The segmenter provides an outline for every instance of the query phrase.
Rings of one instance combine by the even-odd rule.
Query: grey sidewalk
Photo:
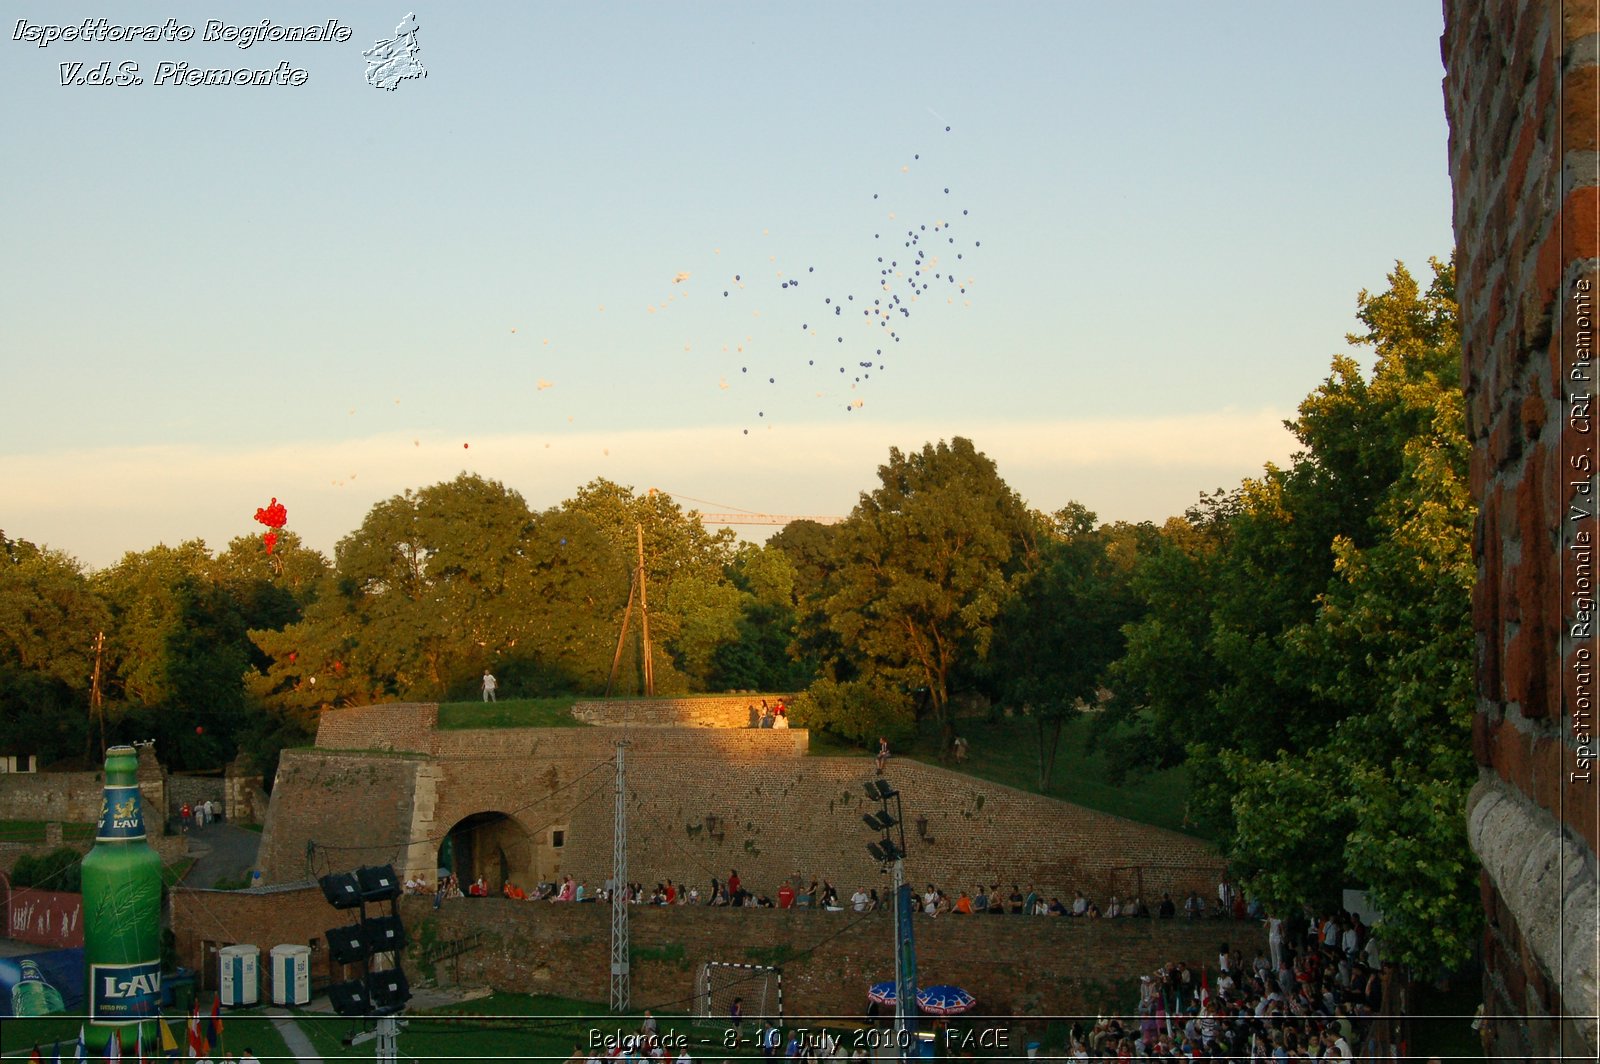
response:
[[[321,1063],[322,1059],[317,1053],[312,1043],[302,1031],[290,1013],[280,1008],[268,1008],[263,1010],[262,1014],[270,1018],[283,1041],[296,1060]]]

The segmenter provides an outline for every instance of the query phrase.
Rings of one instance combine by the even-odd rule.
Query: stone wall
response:
[[[1480,510],[1477,534],[1478,578],[1473,600],[1479,702],[1472,743],[1481,774],[1469,808],[1469,835],[1483,866],[1486,1051],[1495,1056],[1594,1058],[1596,1051],[1596,909],[1597,789],[1594,777],[1595,612],[1596,478],[1594,300],[1600,280],[1600,213],[1597,209],[1597,87],[1600,83],[1600,39],[1594,0],[1447,0],[1442,38],[1463,336],[1463,374],[1473,446],[1472,489]]]
[[[179,816],[182,805],[189,803],[191,808],[209,800],[225,808],[226,787],[224,778],[214,775],[195,775],[183,773],[175,773],[168,776],[166,816]]]
[[[72,823],[97,823],[99,816],[103,786],[103,774],[99,772],[0,773],[0,819]],[[152,746],[139,747],[138,779],[144,814],[153,831],[158,830],[163,819],[167,798],[167,774],[157,759]]]
[[[750,706],[760,707],[763,700],[773,706],[780,699],[792,704],[793,694],[762,693],[742,695],[696,696],[668,699],[613,700],[580,701],[573,706],[572,713],[576,719],[595,725],[690,726],[725,728],[747,728]]]
[[[916,920],[919,977],[922,984],[959,979],[990,1015],[1084,1013],[1131,1005],[1113,990],[1171,960],[1214,967],[1220,942],[1248,957],[1265,946],[1263,929],[1255,922],[1112,921],[986,916]],[[891,914],[635,906],[629,913],[634,1007],[685,1010],[702,962],[777,963],[783,968],[786,1016],[862,1014],[867,984],[892,976]],[[453,981],[519,992],[556,993],[602,1004],[607,1000],[610,916],[608,906],[513,902],[502,899],[456,900],[435,912],[427,899],[405,898],[401,910],[412,946],[407,965],[415,981]],[[215,978],[214,948],[239,942],[258,945],[264,960],[274,944],[312,944],[314,985],[341,976],[328,962],[323,933],[349,921],[349,914],[334,911],[314,886],[300,885],[278,889],[226,892],[177,890],[173,895],[173,920],[181,962]],[[421,964],[418,947],[469,937],[482,935],[480,947],[432,966]]]
[[[435,757],[331,749],[284,752],[260,851],[265,882],[282,883],[369,863],[394,863],[403,874],[435,875],[441,840],[469,819],[489,819],[471,870],[497,887],[505,876],[525,885],[570,874],[595,888],[609,876],[612,846],[614,729],[566,728],[411,732],[408,745],[434,747]],[[864,847],[874,837],[860,821],[867,808],[862,786],[874,773],[870,758],[804,757],[806,732],[662,727],[632,732],[627,750],[630,814],[630,878],[651,883],[669,878],[705,886],[736,868],[751,889],[774,893],[784,878],[827,878],[842,890],[878,881],[878,869]],[[1211,898],[1223,864],[1214,851],[1198,840],[916,762],[893,760],[887,777],[901,791],[909,843],[908,875],[915,883],[934,881],[952,893],[980,882],[1029,885],[1066,898],[1079,888],[1100,899],[1143,889],[1148,900],[1196,889]],[[348,730],[332,733],[364,750],[373,745]]]

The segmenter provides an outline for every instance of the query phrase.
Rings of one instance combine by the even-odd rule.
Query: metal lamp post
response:
[[[873,780],[864,785],[869,799],[880,802],[880,812],[863,816],[863,821],[873,830],[881,833],[880,840],[866,847],[875,859],[892,867],[894,890],[894,934],[896,995],[895,1012],[895,1044],[900,1057],[908,1055],[914,1035],[913,1026],[916,1002],[916,961],[914,939],[912,890],[905,880],[904,861],[906,854],[903,812],[899,793],[885,780]],[[898,828],[898,844],[891,836],[890,828]],[[888,812],[891,799],[894,803],[894,814]]]

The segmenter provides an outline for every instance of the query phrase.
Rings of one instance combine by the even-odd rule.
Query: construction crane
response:
[[[844,520],[843,516],[829,515],[782,515],[762,513],[744,510],[726,504],[707,501],[651,487],[648,491],[652,495],[661,494],[680,500],[719,508],[727,512],[710,513],[697,511],[699,519],[708,526],[717,527],[739,525],[764,525],[783,526],[795,521],[805,520],[824,525],[838,524]]]

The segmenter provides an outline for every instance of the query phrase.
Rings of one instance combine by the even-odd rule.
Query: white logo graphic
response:
[[[366,81],[373,87],[393,91],[401,81],[412,78],[425,78],[428,73],[417,58],[419,47],[417,41],[418,26],[415,14],[409,12],[396,28],[394,39],[377,41],[372,48],[362,52],[367,59]]]

